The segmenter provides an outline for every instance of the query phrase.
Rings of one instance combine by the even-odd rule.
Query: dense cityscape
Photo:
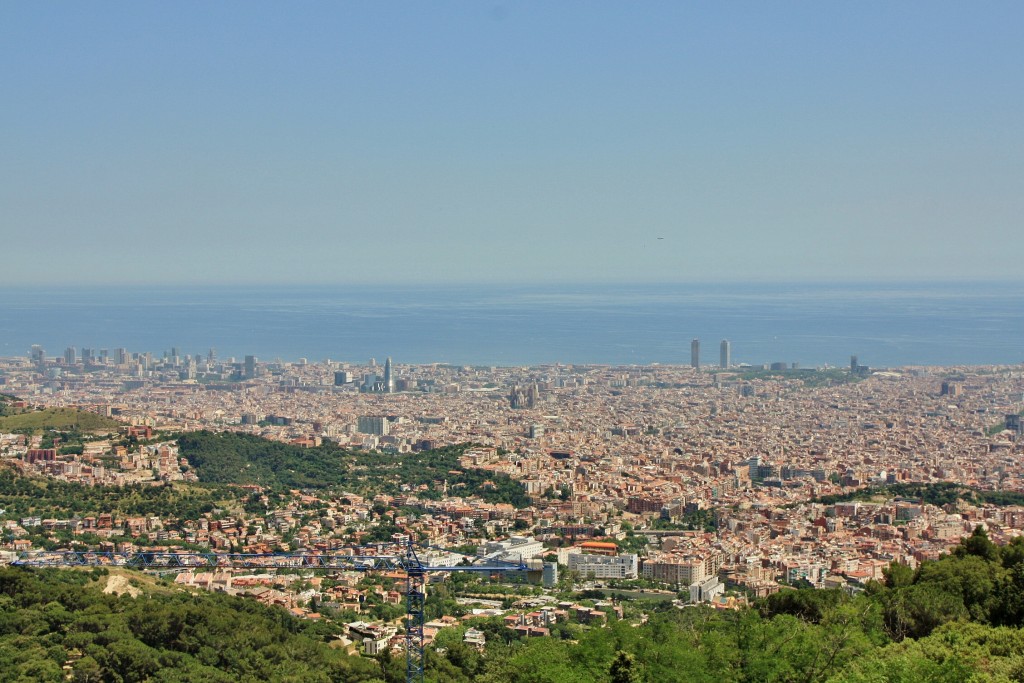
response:
[[[494,616],[522,636],[549,637],[559,621],[595,628],[623,612],[615,596],[661,595],[680,609],[701,603],[733,611],[793,585],[861,592],[895,563],[912,569],[948,554],[979,526],[1000,546],[1024,534],[1024,467],[1021,463],[1024,367],[870,368],[852,358],[848,368],[803,369],[787,364],[731,366],[729,341],[722,341],[717,365],[701,364],[698,339],[693,341],[691,366],[595,366],[483,367],[365,363],[218,359],[214,349],[202,355],[68,349],[58,358],[35,346],[26,357],[0,359],[0,393],[7,395],[6,418],[0,418],[0,447],[6,472],[97,488],[201,486],[203,471],[193,455],[210,444],[181,435],[229,432],[311,454],[331,447],[339,470],[347,452],[367,452],[398,462],[457,446],[457,468],[428,482],[391,481],[389,487],[289,488],[235,481],[247,496],[241,505],[207,508],[190,518],[173,509],[142,515],[101,510],[58,517],[43,504],[29,514],[7,481],[3,547],[8,562],[36,551],[84,550],[117,553],[194,551],[264,555],[293,551],[327,555],[372,542],[402,549],[410,538],[433,549],[423,549],[424,565],[449,567],[489,558],[525,564],[523,575],[441,579],[455,612],[436,606],[423,632],[428,647],[442,630],[459,627],[462,640],[483,651],[488,637],[464,619]],[[338,621],[353,653],[403,652],[401,572],[300,572],[285,579],[272,568],[234,567],[227,561],[212,569],[186,568],[173,578],[177,585],[230,593],[286,608],[299,618]],[[8,428],[29,417],[85,415],[105,422],[88,427]],[[938,502],[927,495],[950,482],[974,493]],[[514,482],[515,494],[500,501],[487,494],[505,482]],[[565,591],[597,590],[597,599],[567,601]],[[477,490],[458,479],[467,470],[484,474]]]

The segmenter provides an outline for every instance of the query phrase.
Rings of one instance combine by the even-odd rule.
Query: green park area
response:
[[[55,430],[68,430],[73,429],[83,432],[108,431],[116,432],[121,425],[118,421],[91,412],[68,408],[50,408],[39,410],[14,411],[8,407],[6,414],[0,415],[0,432]]]

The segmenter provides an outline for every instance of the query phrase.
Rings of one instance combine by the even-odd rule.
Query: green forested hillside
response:
[[[38,570],[0,567],[0,681],[43,683],[64,681],[157,682],[213,682],[234,683],[238,681],[352,682],[381,680],[381,667],[374,661],[349,656],[326,645],[327,628],[294,618],[282,609],[265,607],[254,601],[214,594],[193,594],[181,592],[151,593],[135,598],[103,593],[101,585],[103,571]],[[64,665],[69,667],[70,679],[65,677]]]
[[[10,403],[19,400],[14,396],[0,392],[0,417],[6,416],[11,410]]]
[[[498,625],[492,630],[486,655],[482,657],[456,643],[435,666],[434,680],[492,683],[571,683],[577,681],[655,683],[676,681],[718,683],[947,683],[1024,681],[1024,539],[999,550],[981,532],[963,541],[954,554],[914,570],[899,565],[888,569],[886,583],[873,583],[856,598],[839,591],[785,590],[759,603],[755,609],[717,612],[705,607],[686,608],[656,607],[645,625],[619,621],[604,629],[563,632],[569,641],[555,637],[506,642]]]
[[[397,455],[345,450],[329,443],[316,448],[304,448],[244,434],[201,431],[179,437],[180,452],[195,470],[200,481],[218,484],[257,484],[275,489],[292,488],[320,489],[338,487],[364,494],[400,493],[402,483],[413,488],[424,484],[429,489],[416,493],[422,498],[438,498],[443,494],[436,482],[446,481],[453,492],[474,493],[491,502],[506,502],[521,507],[530,503],[521,486],[506,475],[476,470],[461,470],[459,460],[467,446],[450,447],[426,452]]]
[[[309,488],[322,488],[343,483],[347,480],[342,459],[347,452],[327,447],[308,449],[244,434],[201,431],[182,435],[178,441],[181,454],[195,470],[200,481],[219,484],[257,484],[270,487]]]
[[[641,624],[635,616],[590,630],[573,624],[554,624],[551,636],[519,640],[497,617],[468,622],[486,632],[488,643],[484,654],[462,643],[458,629],[438,635],[440,650],[427,652],[427,680],[439,683],[663,683],[667,682],[746,683],[1002,683],[1024,679],[1024,540],[996,549],[981,532],[963,541],[952,555],[914,570],[894,564],[886,573],[886,580],[853,597],[839,591],[786,590],[738,612],[648,605],[649,619]],[[137,598],[102,593],[102,569],[91,572],[0,568],[0,681],[60,681],[65,664],[76,681],[400,681],[401,665],[388,656],[379,661],[345,655],[324,645],[333,626],[296,620],[282,610],[220,595],[151,591]]]
[[[987,491],[954,482],[936,482],[932,483],[900,483],[862,488],[848,493],[823,496],[811,501],[831,505],[841,502],[856,501],[868,501],[880,498],[902,498],[920,501],[927,504],[942,506],[963,500],[971,504],[1018,505],[1024,504],[1024,494],[1012,491]]]
[[[0,467],[0,508],[6,511],[5,516],[14,519],[26,516],[59,517],[94,515],[100,513],[115,513],[121,515],[158,515],[167,518],[194,519],[220,505],[240,501],[243,492],[225,487],[210,487],[182,484],[159,486],[140,485],[120,486],[93,486],[47,478],[27,477],[13,470]]]

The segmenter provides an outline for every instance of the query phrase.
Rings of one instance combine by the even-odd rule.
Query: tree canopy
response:
[[[427,680],[448,683],[568,683],[578,681],[648,683],[679,681],[717,683],[889,683],[1023,680],[1024,670],[1024,539],[997,548],[979,528],[947,556],[914,569],[895,564],[886,569],[884,582],[872,582],[857,596],[840,590],[786,589],[745,609],[720,611],[703,606],[678,609],[667,603],[645,605],[646,620],[612,618],[605,629],[564,623],[552,624],[549,637],[524,638],[506,627],[500,617],[474,619],[450,633],[442,633],[427,655]],[[347,655],[325,645],[334,627],[327,623],[296,620],[284,610],[218,594],[195,594],[157,587],[136,598],[102,593],[105,571],[40,570],[0,568],[0,676],[3,680],[60,681],[66,665],[75,681],[371,681],[400,679],[400,666],[388,653],[377,661]],[[460,641],[468,625],[485,632],[488,644],[482,654]],[[434,602],[453,602],[443,586],[434,586]]]
[[[439,499],[443,494],[441,483],[446,481],[451,491],[477,495],[489,502],[502,502],[525,508],[530,502],[521,485],[506,475],[482,470],[460,468],[459,459],[469,446],[454,446],[418,453],[395,455],[342,449],[329,441],[316,448],[304,448],[240,433],[199,431],[181,436],[178,441],[181,454],[195,470],[200,481],[219,484],[256,484],[275,489],[315,489],[342,488],[361,493],[400,494],[403,485],[422,498]]]
[[[103,593],[104,571],[36,570],[8,567],[0,569],[0,679],[14,681],[66,681],[63,667],[68,665],[71,680],[131,683],[146,681],[210,681],[228,683],[235,681],[277,681],[352,682],[380,680],[380,667],[375,663],[330,648],[325,641],[328,631],[321,625],[296,619],[282,609],[266,607],[254,601],[217,594],[195,594],[177,591],[148,592],[136,598]]]
[[[558,683],[584,680],[608,683],[619,681],[648,682],[677,681],[717,683],[896,683],[1024,680],[1024,577],[1024,539],[997,548],[979,528],[948,556],[913,569],[896,563],[887,569],[885,582],[873,582],[858,596],[840,590],[787,589],[758,602],[754,608],[719,612],[706,607],[654,607],[646,624],[613,621],[608,628],[584,630],[568,641],[557,638],[503,639],[489,634],[486,656],[457,669],[459,677],[438,680],[527,683]]]

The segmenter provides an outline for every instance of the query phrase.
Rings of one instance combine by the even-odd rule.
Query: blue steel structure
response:
[[[320,553],[316,552],[262,554],[144,551],[129,553],[67,550],[22,552],[12,564],[20,566],[49,567],[120,567],[144,570],[181,570],[205,568],[218,569],[260,569],[355,570],[359,571],[400,570],[406,572],[406,683],[422,683],[424,676],[424,612],[426,575],[431,572],[467,572],[495,573],[528,570],[524,562],[481,565],[423,566],[417,555],[411,536],[404,554],[380,554],[381,546],[360,546],[348,548],[351,552]]]

